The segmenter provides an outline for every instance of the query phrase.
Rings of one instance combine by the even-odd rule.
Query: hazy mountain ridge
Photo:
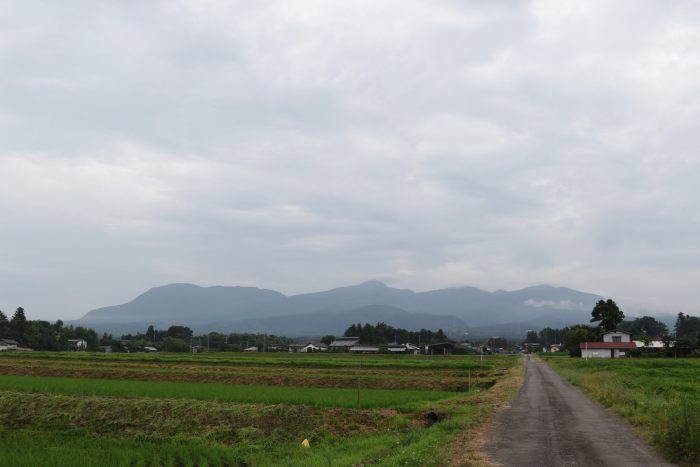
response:
[[[443,328],[446,332],[456,335],[483,327],[497,330],[499,325],[514,327],[551,325],[555,326],[587,321],[594,303],[603,297],[562,287],[536,286],[514,291],[486,291],[472,287],[459,287],[422,292],[393,288],[377,281],[369,281],[361,284],[318,292],[287,296],[277,291],[252,287],[224,286],[202,287],[191,284],[172,284],[151,289],[127,303],[93,310],[73,324],[93,327],[98,330],[118,333],[141,331],[150,324],[163,327],[173,324],[185,324],[200,332],[222,331],[272,332],[289,335],[339,334],[351,323],[384,321],[394,326],[415,329],[423,327],[432,329]]]

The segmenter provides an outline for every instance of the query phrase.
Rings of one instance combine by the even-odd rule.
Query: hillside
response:
[[[471,287],[459,287],[422,292],[393,288],[377,281],[370,281],[354,286],[342,287],[320,292],[288,296],[276,291],[251,287],[201,287],[190,284],[174,284],[153,288],[128,303],[92,310],[73,324],[93,327],[98,330],[116,333],[142,331],[150,324],[163,327],[173,324],[187,325],[200,332],[213,331],[230,331],[271,332],[293,336],[300,335],[339,334],[351,323],[384,321],[391,325],[412,329],[427,328],[434,329],[441,328],[454,335],[461,335],[471,329],[487,327],[488,331],[496,334],[501,325],[510,330],[530,324],[559,326],[588,320],[590,310],[601,297],[567,288],[544,286],[531,287],[519,290],[490,292]]]

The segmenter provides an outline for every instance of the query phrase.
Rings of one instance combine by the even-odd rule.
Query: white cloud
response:
[[[698,143],[700,48],[697,5],[680,2],[533,2],[517,4],[397,1],[335,3],[323,2],[78,2],[70,5],[31,1],[6,7],[0,32],[0,129],[0,265],[0,307],[26,306],[31,316],[75,318],[92,307],[124,301],[151,286],[171,281],[258,285],[297,293],[379,277],[396,286],[426,289],[466,283],[496,290],[547,282],[623,298],[634,307],[694,311],[700,303],[696,288],[700,251],[694,246],[700,226],[694,207],[700,165]]]

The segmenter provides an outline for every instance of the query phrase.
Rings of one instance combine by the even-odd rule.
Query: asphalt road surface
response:
[[[564,380],[545,364],[526,355],[526,373],[524,385],[509,407],[501,409],[497,414],[492,438],[485,447],[485,451],[496,465],[525,467],[530,466],[544,467],[549,466],[593,466],[597,467],[614,466],[671,466],[663,458],[632,432],[630,425],[621,417],[606,410],[592,401],[576,388]]]

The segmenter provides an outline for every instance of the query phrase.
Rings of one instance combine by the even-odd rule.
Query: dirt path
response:
[[[526,357],[526,372],[525,383],[510,407],[502,409],[497,414],[492,437],[484,449],[496,465],[509,466],[593,466],[597,467],[614,466],[671,466],[632,431],[630,425],[621,417],[606,410],[589,399],[576,388],[564,380],[545,364]]]

